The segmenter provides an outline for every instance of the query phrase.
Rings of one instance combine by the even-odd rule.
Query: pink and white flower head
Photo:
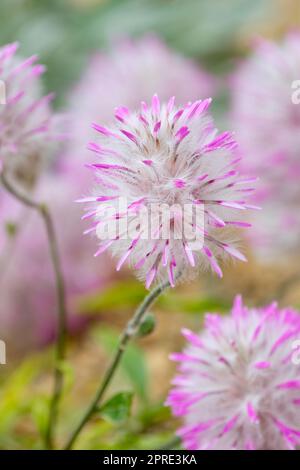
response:
[[[0,48],[0,73],[2,102],[0,106],[0,158],[5,168],[15,179],[26,187],[32,186],[39,171],[47,146],[47,139],[49,139],[49,130],[51,118],[49,103],[53,95],[42,96],[40,77],[45,70],[44,66],[36,63],[37,57],[33,56],[24,60],[17,56],[18,44],[14,43]]]
[[[143,101],[139,111],[133,113],[126,107],[115,108],[115,122],[109,128],[94,123],[94,128],[101,138],[99,143],[91,142],[88,147],[98,156],[98,161],[90,166],[95,173],[96,179],[95,195],[79,200],[89,205],[86,217],[95,218],[91,231],[96,232],[101,241],[96,256],[109,248],[118,259],[117,270],[129,259],[140,277],[145,280],[148,288],[156,277],[169,280],[173,287],[176,275],[187,271],[189,267],[208,265],[221,277],[223,273],[216,259],[229,256],[245,261],[245,257],[235,247],[236,236],[234,228],[249,226],[237,214],[253,207],[246,204],[245,197],[252,188],[248,188],[249,179],[239,176],[234,168],[237,162],[236,143],[231,133],[225,132],[218,134],[211,117],[207,111],[212,99],[199,100],[177,108],[172,97],[165,105],[160,103],[158,96],[154,95],[149,106]],[[130,229],[123,233],[124,221]],[[103,241],[104,232],[108,235]]]
[[[89,123],[94,122],[111,123],[111,111],[121,103],[129,108],[136,109],[142,100],[151,100],[154,93],[158,93],[162,100],[166,100],[174,94],[181,103],[212,95],[217,87],[216,79],[196,63],[180,55],[169,48],[160,38],[153,35],[147,35],[137,40],[125,39],[117,42],[107,54],[101,52],[94,55],[80,81],[70,97],[70,112],[74,118],[72,129],[73,136],[68,147],[71,164],[75,156],[79,159],[85,159],[86,143],[93,138]]]
[[[300,444],[300,366],[293,360],[295,340],[299,339],[300,329],[300,316],[298,312],[288,308],[281,309],[274,303],[264,308],[248,308],[242,304],[241,298],[237,296],[230,316],[207,315],[205,319],[205,329],[198,335],[186,329],[181,330],[188,343],[183,353],[175,353],[170,357],[179,363],[178,374],[173,381],[174,386],[169,395],[167,402],[171,407],[175,416],[183,417],[185,423],[178,433],[187,449],[196,450],[289,450]]]
[[[236,132],[243,155],[243,168],[248,174],[258,175],[261,181],[260,188],[255,194],[255,199],[265,210],[256,216],[255,229],[251,231],[250,236],[256,251],[268,258],[291,252],[300,246],[300,217],[299,213],[300,195],[300,105],[293,101],[292,97],[297,91],[292,84],[299,79],[300,61],[300,33],[291,33],[279,45],[262,39],[257,43],[251,57],[242,63],[233,77],[232,106],[232,125]]]

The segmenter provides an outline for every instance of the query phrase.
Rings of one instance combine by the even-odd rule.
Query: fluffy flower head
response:
[[[42,97],[40,79],[45,67],[36,63],[37,57],[33,56],[24,60],[16,55],[18,44],[14,43],[0,48],[0,76],[3,100],[0,106],[0,158],[5,167],[14,177],[18,181],[27,186],[31,186],[34,182],[42,160],[41,155],[45,152],[46,141],[49,136],[49,130],[51,115],[49,105],[52,95]]]
[[[299,343],[300,327],[300,314],[289,308],[279,309],[275,303],[260,309],[245,307],[237,296],[230,316],[207,315],[205,321],[205,329],[198,335],[184,328],[183,333],[189,344],[182,353],[175,353],[170,357],[179,363],[178,374],[173,381],[174,386],[169,395],[167,402],[172,408],[174,415],[183,417],[185,425],[178,431],[187,449],[256,450],[283,450],[294,449],[300,442],[300,400],[299,396],[300,384],[300,365],[294,354],[300,355],[294,348]]]
[[[91,230],[96,232],[101,240],[105,228],[108,235],[106,240],[102,241],[96,255],[110,248],[119,259],[117,269],[129,258],[141,277],[145,279],[148,288],[156,277],[169,278],[172,286],[177,273],[185,271],[189,266],[208,265],[221,277],[223,273],[216,259],[226,255],[245,260],[244,256],[234,247],[234,227],[249,225],[236,217],[236,213],[243,212],[249,207],[244,198],[252,188],[248,188],[249,180],[239,176],[234,168],[237,162],[235,141],[230,133],[226,132],[218,135],[208,110],[211,100],[199,100],[177,108],[172,97],[167,104],[160,104],[158,96],[154,95],[150,106],[143,102],[140,111],[132,112],[126,107],[115,108],[115,124],[108,128],[94,123],[95,129],[101,137],[100,143],[90,143],[89,147],[98,157],[98,162],[90,165],[96,176],[95,195],[79,200],[94,206],[85,216],[96,218]],[[124,233],[119,229],[124,221],[134,234]],[[107,213],[107,202],[112,212]],[[116,232],[116,220],[120,223]],[[141,223],[146,219],[149,224]],[[167,225],[168,232],[163,231]]]

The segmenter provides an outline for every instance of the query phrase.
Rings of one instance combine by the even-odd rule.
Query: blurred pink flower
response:
[[[126,39],[117,43],[108,54],[100,53],[95,54],[78,84],[70,97],[70,113],[75,118],[72,127],[72,137],[68,151],[71,165],[74,157],[84,160],[88,157],[86,150],[87,142],[94,138],[91,126],[92,122],[108,123],[113,119],[112,110],[121,104],[134,109],[140,105],[141,100],[150,100],[156,92],[162,100],[166,100],[171,96],[175,94],[179,103],[184,104],[190,100],[211,96],[216,91],[216,79],[191,60],[182,56],[168,48],[160,38],[153,36],[146,36],[137,40]]]
[[[210,449],[215,450],[286,450],[293,449],[300,444],[300,401],[299,397],[300,381],[300,366],[293,359],[293,343],[300,335],[300,317],[298,312],[289,308],[279,309],[275,303],[260,309],[243,307],[241,298],[237,296],[230,316],[206,315],[205,328],[202,333],[196,334],[186,329],[181,330],[189,343],[183,353],[173,353],[170,358],[179,362],[178,374],[173,381],[174,386],[169,395],[166,403],[172,407],[174,415],[184,417],[184,426],[177,431],[187,449],[196,450]]]
[[[14,43],[0,48],[0,77],[2,89],[4,96],[4,103],[0,105],[0,159],[4,165],[7,172],[26,187],[31,187],[35,181],[45,155],[49,153],[48,147],[51,136],[52,115],[49,104],[54,95],[42,96],[40,77],[44,72],[45,67],[36,63],[37,57],[33,56],[24,60],[16,55],[18,44]]]
[[[258,42],[251,57],[242,63],[233,77],[232,106],[232,127],[236,130],[241,150],[245,157],[242,162],[244,171],[260,177],[260,185],[255,194],[255,201],[262,205],[264,210],[256,216],[254,227],[249,235],[257,251],[264,257],[279,257],[300,247],[300,157],[300,104],[293,103],[292,95],[295,91],[292,87],[294,81],[299,80],[300,60],[300,33],[291,33],[279,45],[262,39]]]
[[[40,217],[36,212],[26,209],[8,195],[0,199],[1,220],[5,223],[0,226],[0,324],[1,338],[6,338],[12,349],[20,350],[39,347],[54,339],[56,328],[57,302],[53,269],[48,253],[49,249],[45,229]],[[70,330],[74,332],[80,330],[86,322],[86,318],[74,314],[76,310],[76,300],[79,295],[99,291],[112,279],[112,264],[104,258],[101,262],[93,259],[93,241],[87,237],[83,239],[83,225],[80,221],[81,210],[74,202],[78,189],[83,185],[71,175],[59,173],[45,175],[39,183],[34,196],[37,200],[46,202],[52,213],[58,238],[63,272],[65,276]],[[7,240],[5,226],[9,226],[16,223],[16,236],[10,240],[12,250]],[[4,258],[1,265],[1,254]]]
[[[153,95],[151,106],[142,101],[141,111],[133,112],[123,106],[115,109],[115,123],[108,128],[94,123],[94,128],[101,137],[100,143],[91,142],[88,148],[98,156],[98,162],[90,165],[96,176],[95,196],[85,197],[79,201],[87,203],[88,211],[86,217],[95,219],[90,231],[96,232],[101,241],[96,256],[110,248],[118,258],[117,271],[127,259],[133,264],[139,277],[146,279],[147,289],[156,278],[168,278],[173,287],[176,273],[187,271],[188,266],[210,266],[222,278],[222,272],[216,258],[233,257],[245,261],[245,257],[235,247],[235,236],[232,232],[233,227],[244,227],[250,225],[236,218],[235,212],[255,208],[247,205],[244,199],[252,188],[248,188],[249,179],[240,178],[234,168],[237,162],[236,153],[236,143],[229,132],[218,134],[211,117],[207,111],[212,99],[199,100],[179,108],[174,105],[174,97],[165,104],[161,104],[157,95]],[[126,220],[129,227],[135,231],[134,237],[117,233],[112,235],[117,219],[121,223]],[[146,210],[146,217],[150,216],[151,232],[140,222]],[[99,227],[107,227],[108,236],[104,241],[99,232]],[[108,202],[115,213],[103,213],[107,207]],[[153,217],[153,207],[157,208],[157,218]],[[126,197],[125,208],[119,209]],[[167,234],[163,231],[166,226],[170,228]],[[167,214],[164,210],[166,205],[169,210]],[[187,230],[182,230],[184,223]]]

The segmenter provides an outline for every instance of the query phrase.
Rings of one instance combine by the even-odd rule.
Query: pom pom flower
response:
[[[237,296],[230,316],[206,315],[205,328],[199,335],[185,329],[182,332],[188,343],[183,353],[173,353],[171,359],[179,362],[178,374],[173,381],[174,386],[169,395],[166,403],[172,407],[174,415],[183,417],[184,425],[178,432],[186,448],[193,450],[213,449],[230,450],[283,450],[294,449],[300,442],[300,365],[293,359],[295,342],[300,335],[300,318],[299,313],[289,308],[279,309],[275,303],[260,309],[245,307]]]
[[[242,162],[244,171],[251,175],[259,175],[261,179],[260,189],[255,193],[255,201],[265,209],[255,219],[255,229],[248,233],[257,253],[266,258],[273,258],[290,253],[299,247],[300,233],[300,215],[299,211],[300,195],[299,177],[300,173],[300,117],[299,88],[300,48],[300,33],[291,33],[279,45],[265,40],[259,40],[250,58],[242,63],[233,77],[232,98],[232,125],[236,132],[244,157]]]
[[[132,112],[125,107],[116,108],[114,124],[108,128],[94,123],[94,128],[101,137],[100,143],[91,142],[88,147],[98,156],[98,162],[91,165],[96,177],[95,195],[78,200],[88,204],[88,211],[84,218],[94,217],[95,221],[90,230],[96,232],[101,241],[97,255],[110,248],[118,258],[117,271],[128,258],[149,287],[155,278],[168,278],[173,287],[176,275],[198,265],[209,265],[221,278],[222,272],[217,259],[226,256],[246,260],[235,246],[234,227],[244,227],[249,225],[235,215],[251,207],[245,201],[245,195],[254,188],[248,188],[249,179],[240,177],[234,167],[237,162],[236,143],[231,134],[226,131],[218,135],[211,117],[207,112],[211,99],[199,100],[177,108],[172,97],[167,104],[160,104],[158,96],[154,95],[150,106],[143,102],[140,111]],[[132,229],[123,232],[123,221]],[[103,241],[105,229],[108,236]],[[166,234],[164,226],[169,228]],[[108,204],[111,211],[106,211]]]
[[[16,55],[18,44],[14,43],[0,48],[0,76],[3,99],[0,105],[0,159],[5,168],[15,179],[26,187],[31,187],[35,180],[42,161],[42,153],[44,153],[49,135],[51,116],[49,105],[53,95],[42,96],[41,91],[40,77],[44,71],[44,66],[36,64],[36,55],[24,60]]]

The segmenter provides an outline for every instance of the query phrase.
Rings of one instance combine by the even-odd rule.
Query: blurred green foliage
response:
[[[104,292],[96,292],[92,294],[82,296],[78,299],[77,306],[77,311],[90,315],[96,314],[97,315],[107,311],[121,309],[125,310],[128,308],[132,309],[136,305],[144,298],[146,291],[142,283],[140,283],[134,280],[124,280],[114,282],[112,286],[108,287]]]
[[[149,378],[145,358],[141,349],[135,345],[131,345],[126,353],[122,364],[121,371],[129,380],[132,386],[132,390],[118,392],[108,398],[100,408],[93,421],[81,435],[76,447],[94,449],[128,449],[157,448],[174,437],[174,432],[169,409],[161,403],[149,398],[147,392]],[[43,449],[43,439],[49,411],[49,395],[41,386],[51,371],[52,363],[52,356],[47,351],[33,355],[25,360],[15,369],[0,378],[0,449]],[[61,412],[60,448],[76,421],[81,415],[86,404],[81,401],[82,405],[79,409],[72,400],[67,386]],[[118,335],[115,331],[107,330],[95,335],[109,353],[116,345]],[[67,369],[67,383],[74,379],[73,371],[69,364],[64,364],[63,368]],[[139,404],[133,411],[132,406],[137,399]],[[88,401],[91,397],[87,396],[84,400]]]
[[[42,444],[41,434],[37,432],[37,428],[42,433],[45,418],[48,407],[48,399],[46,395],[42,393],[38,393],[32,394],[32,386],[38,379],[47,362],[46,358],[47,354],[39,354],[25,360],[16,368],[9,373],[0,377],[0,449],[8,449],[41,448]]]
[[[85,315],[95,315],[97,316],[109,311],[124,310],[132,311],[145,296],[146,291],[142,283],[132,279],[115,281],[113,285],[104,291],[82,296],[77,303],[77,311]],[[185,294],[183,290],[179,292],[170,289],[159,298],[156,304],[157,306],[167,312],[176,312],[202,314],[206,312],[221,311],[226,311],[230,305],[222,298],[212,297],[200,295],[191,296],[189,292]]]

